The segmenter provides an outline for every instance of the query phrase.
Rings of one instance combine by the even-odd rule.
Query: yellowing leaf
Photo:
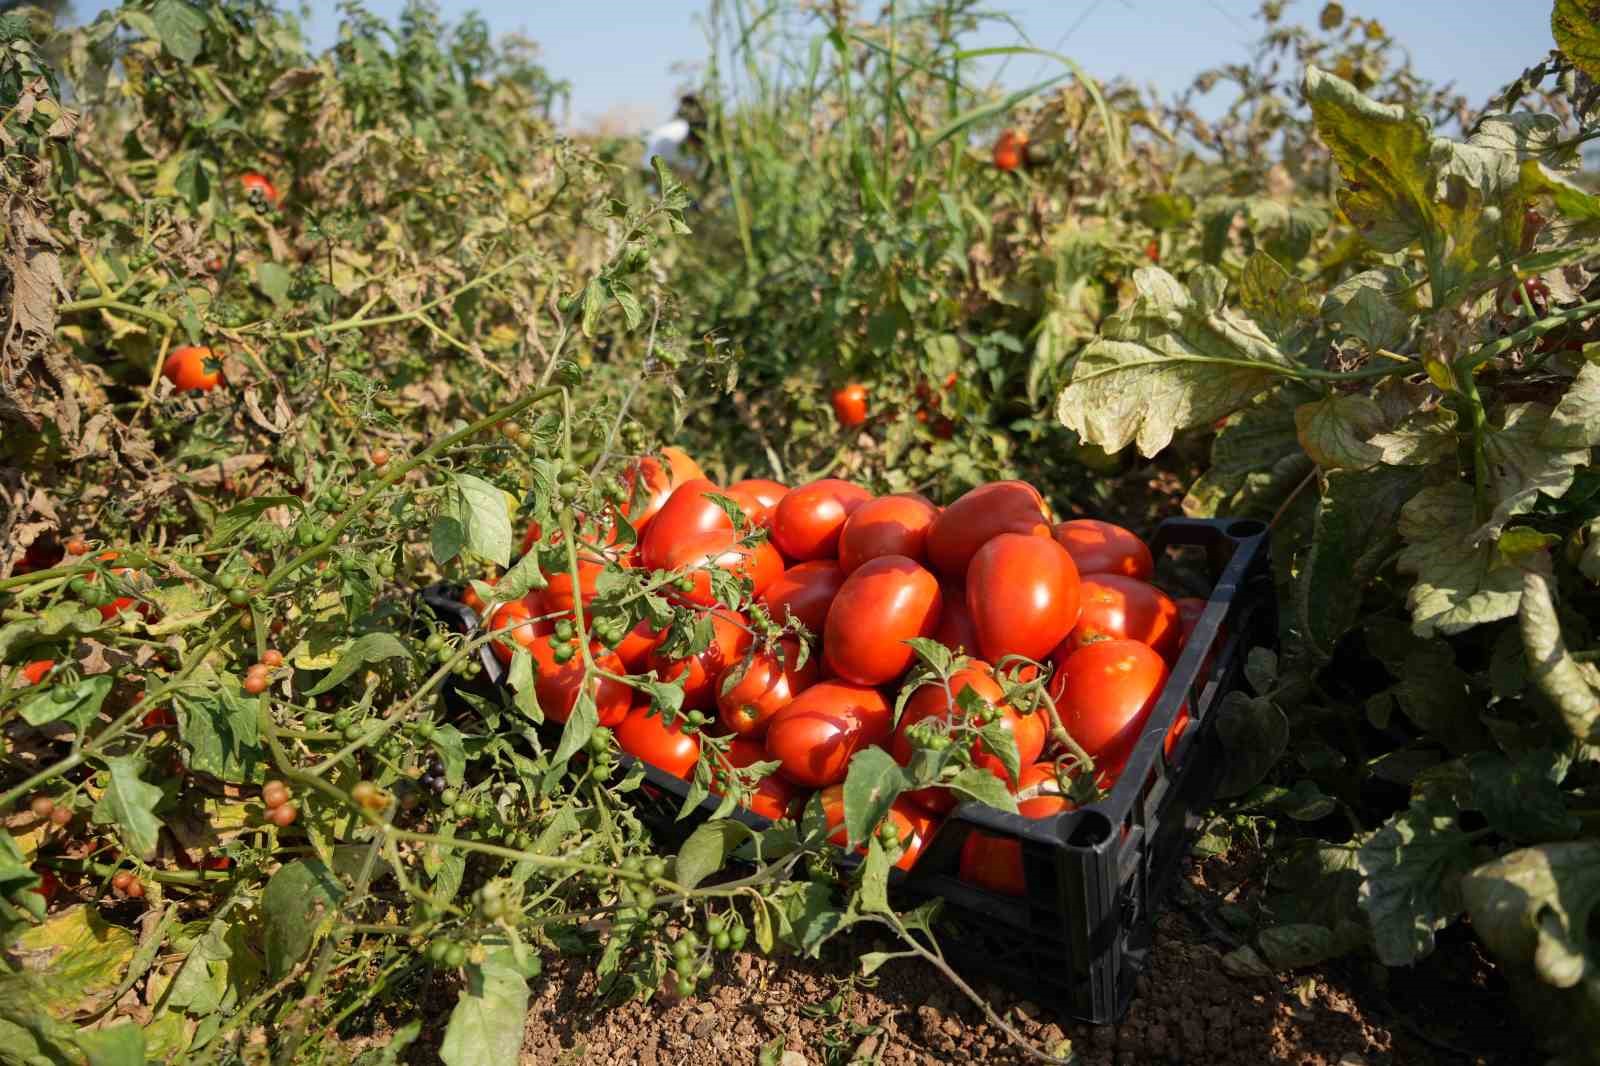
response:
[[[50,1013],[64,1019],[87,1007],[93,1008],[95,998],[115,992],[136,949],[136,940],[127,930],[104,921],[94,907],[76,904],[51,916],[46,922],[23,933],[16,947],[25,968],[35,972],[48,988]]]

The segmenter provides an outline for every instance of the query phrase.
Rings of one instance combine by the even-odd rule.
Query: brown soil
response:
[[[1202,916],[1209,901],[1234,897],[1243,878],[1225,862],[1214,860],[1191,867],[1193,911],[1168,909],[1159,919],[1156,949],[1126,1018],[1115,1026],[1086,1026],[1059,1017],[1011,991],[981,982],[976,987],[1002,1015],[1038,1045],[1062,1052],[1066,1040],[1082,1066],[1130,1066],[1154,1063],[1235,1066],[1285,1063],[1297,1066],[1504,1066],[1539,1061],[1528,1035],[1513,1018],[1497,977],[1467,934],[1452,938],[1413,973],[1390,975],[1357,959],[1258,981],[1235,979],[1220,967],[1228,933]],[[918,960],[896,960],[866,979],[855,976],[855,960],[863,952],[893,947],[866,932],[833,941],[821,960],[776,959],[745,953],[729,957],[698,997],[596,1010],[589,967],[581,958],[552,960],[531,1002],[522,1059],[525,1064],[633,1066],[716,1066],[758,1063],[780,1066],[843,1066],[850,1063],[913,1064],[974,1063],[999,1066],[1031,1061],[934,969]]]

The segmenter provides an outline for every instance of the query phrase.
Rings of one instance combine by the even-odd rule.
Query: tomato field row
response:
[[[1600,196],[1582,155],[1600,128],[1600,21],[1578,0],[1549,6],[1553,47],[1484,102],[1424,82],[1380,22],[1328,2],[1308,28],[1268,1],[1250,60],[1199,77],[1230,100],[1215,119],[1024,44],[998,51],[1047,64],[1042,80],[1012,93],[983,87],[982,6],[963,0],[890,5],[881,16],[785,0],[710,3],[692,165],[640,167],[634,142],[560,132],[536,44],[414,2],[393,23],[346,4],[335,44],[320,53],[273,0],[127,0],[80,26],[56,26],[44,10],[0,5],[0,813],[0,1060],[24,1062],[513,1061],[553,960],[581,959],[597,1002],[713,1000],[724,964],[755,952],[802,961],[861,938],[859,980],[904,957],[945,978],[1021,1057],[1101,1062],[1067,1039],[1041,1046],[990,1005],[946,948],[963,936],[946,908],[889,890],[935,868],[952,905],[1041,914],[1042,847],[1140,847],[1175,777],[1205,758],[1207,850],[1260,855],[1259,891],[1227,912],[1225,971],[1256,982],[1346,959],[1407,968],[1451,944],[1476,943],[1555,1062],[1596,1061],[1600,839],[1600,356]],[[1217,575],[1243,538],[1270,551],[1272,593],[1249,627]],[[1178,517],[1220,520],[1203,574],[1162,533]],[[928,851],[979,810],[1015,821]],[[1116,794],[1120,824],[1065,837]],[[778,1062],[782,1040],[740,1051]]]

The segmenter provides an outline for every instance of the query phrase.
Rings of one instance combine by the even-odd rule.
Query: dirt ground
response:
[[[1520,1066],[1543,1061],[1511,1011],[1498,977],[1467,933],[1444,937],[1438,951],[1410,974],[1389,974],[1356,959],[1269,979],[1241,980],[1221,968],[1226,934],[1188,910],[1168,908],[1160,915],[1153,959],[1127,1017],[1117,1026],[1085,1026],[1055,1016],[1015,992],[980,982],[977,987],[1003,1016],[1039,1045],[1058,1048],[1067,1039],[1082,1066],[1179,1063],[1197,1066],[1391,1066]],[[821,960],[773,959],[746,953],[730,956],[699,997],[595,1011],[588,968],[580,958],[551,961],[530,1005],[522,1059],[523,1064],[634,1066],[844,1066],[853,1062],[903,1066],[959,1062],[998,1066],[1030,1062],[938,972],[917,960],[896,960],[865,980],[852,973],[861,952],[891,948],[878,936],[836,939]],[[1187,898],[1204,905],[1236,890],[1239,876],[1228,863],[1191,865]]]

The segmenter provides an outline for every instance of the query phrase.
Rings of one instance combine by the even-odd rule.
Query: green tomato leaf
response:
[[[256,273],[257,287],[275,304],[281,306],[288,300],[292,277],[288,270],[274,262],[264,261],[257,266]]]
[[[1224,775],[1218,787],[1218,796],[1239,796],[1261,782],[1287,750],[1289,738],[1289,724],[1282,710],[1269,699],[1249,696],[1238,690],[1227,693],[1217,712],[1217,733],[1226,755]]]
[[[242,697],[236,685],[224,684],[211,673],[212,683],[178,690],[172,700],[181,740],[189,748],[189,768],[230,781],[262,780],[267,756],[259,738],[256,699]],[[202,666],[200,680],[210,670]]]
[[[442,565],[455,558],[466,544],[466,531],[460,520],[452,514],[440,513],[433,521],[430,528],[430,548],[432,556],[436,562]]]
[[[1296,583],[1294,601],[1308,649],[1321,661],[1332,657],[1337,642],[1361,617],[1363,598],[1352,591],[1365,588],[1387,564],[1400,542],[1396,526],[1403,505],[1421,488],[1421,474],[1414,469],[1379,466],[1367,471],[1329,471],[1318,507],[1313,533]]]
[[[950,789],[966,798],[975,800],[992,808],[1009,813],[1018,813],[1016,797],[999,778],[983,768],[970,767],[961,771],[946,784]]]
[[[695,829],[679,850],[675,865],[675,880],[687,888],[693,888],[721,869],[731,855],[744,841],[753,837],[753,832],[738,821],[726,819],[706,822]]]
[[[1400,349],[1411,334],[1411,316],[1397,302],[1410,283],[1402,272],[1394,268],[1381,268],[1362,272],[1347,279],[1328,291],[1321,304],[1320,318],[1360,341],[1370,355],[1381,349],[1392,351]]]
[[[91,813],[94,823],[115,825],[127,851],[146,859],[153,857],[157,846],[160,824],[153,810],[163,797],[161,789],[140,779],[140,775],[146,764],[140,755],[110,757],[104,761],[111,780]]]
[[[349,678],[359,669],[367,664],[393,658],[408,658],[410,653],[394,634],[382,632],[364,634],[348,644],[333,667],[323,679],[306,691],[307,695],[315,696],[331,690]]]
[[[131,1022],[126,1022],[112,1027],[93,1030],[81,1030],[72,1038],[84,1055],[88,1066],[144,1066],[146,1046],[144,1033],[138,1025]]]
[[[102,706],[112,687],[113,680],[110,674],[101,674],[71,683],[41,686],[20,706],[19,713],[26,722],[35,726],[61,720],[69,721],[78,733],[83,733],[98,715]]]
[[[891,805],[908,784],[904,771],[885,750],[869,746],[857,753],[851,760],[843,788],[844,824],[849,845],[854,847],[866,840],[887,814]]]
[[[264,944],[268,977],[280,981],[308,953],[322,929],[330,924],[339,902],[345,896],[345,889],[331,869],[318,860],[297,860],[281,867],[270,877],[262,894],[261,905],[266,924]]]
[[[149,16],[157,37],[168,52],[185,64],[192,64],[198,57],[202,49],[206,24],[205,15],[186,0],[158,0]]]
[[[586,745],[599,723],[596,705],[591,691],[587,686],[580,693],[565,724],[555,753],[552,758],[552,764],[557,766],[564,765],[572,756]]]
[[[217,517],[209,542],[211,547],[216,548],[224,546],[251,527],[265,511],[278,507],[290,507],[303,511],[305,507],[302,501],[293,496],[264,496],[252,498],[235,506]]]
[[[482,962],[467,964],[463,987],[448,1022],[438,1056],[446,1066],[498,1066],[519,1060],[529,997],[528,985],[510,947],[498,938],[480,945],[486,954]]]
[[[1474,865],[1471,838],[1457,826],[1454,809],[1414,799],[1410,807],[1394,816],[1367,839],[1358,851],[1358,866],[1364,878],[1359,891],[1359,904],[1371,923],[1376,953],[1382,963],[1392,966],[1409,965],[1432,951],[1435,933],[1462,912],[1461,878]]]
[[[868,841],[866,858],[862,865],[859,887],[855,902],[858,909],[864,913],[892,913],[887,894],[888,877],[891,866],[882,843],[874,836]]]
[[[446,783],[452,787],[458,787],[463,783],[466,760],[463,737],[459,730],[453,725],[437,725],[428,741],[438,755],[444,768]]]
[[[465,547],[483,560],[503,566],[509,565],[511,559],[512,531],[506,496],[499,487],[472,475],[457,472],[451,480],[460,500],[457,516],[465,531]]]
[[[75,603],[58,603],[46,609],[38,616],[7,623],[0,627],[0,659],[8,660],[18,656],[23,649],[64,636],[79,636],[96,631],[105,624],[96,610],[83,607]]]

